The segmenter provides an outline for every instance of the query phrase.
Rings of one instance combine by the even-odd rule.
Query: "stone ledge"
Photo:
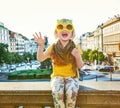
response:
[[[0,82],[0,91],[32,91],[30,90],[35,91],[39,90],[37,91],[45,90],[43,91],[50,90],[51,90],[50,86],[50,82]],[[105,90],[109,91],[113,90],[114,91],[119,91],[120,89],[120,82],[116,81],[107,82],[103,81],[94,82],[90,81],[91,82],[80,82],[80,90],[84,90],[87,91],[85,90],[95,91],[93,90],[98,91],[103,90],[107,91]]]
[[[0,108],[5,108],[1,106],[13,106],[10,108],[15,108],[20,105],[24,106],[24,108],[28,108],[28,106],[34,106],[30,108],[40,108],[35,106],[53,106],[53,102],[51,92],[50,83],[48,82],[0,82],[0,103]],[[77,106],[79,106],[81,108],[120,108],[120,82],[80,82],[80,88],[78,97],[77,102]]]

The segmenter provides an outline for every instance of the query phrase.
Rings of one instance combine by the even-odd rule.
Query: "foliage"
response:
[[[90,51],[89,56],[89,58],[91,61],[98,60],[98,51],[96,50],[92,51]]]
[[[29,52],[24,52],[23,57],[23,59],[27,62],[31,62],[29,61],[33,60],[34,56],[33,58],[33,54],[32,56]]]
[[[8,45],[6,44],[0,43],[0,65],[2,65],[4,63],[9,64],[18,63],[25,62],[30,62],[32,60],[36,60],[36,57],[37,53],[34,53],[33,55],[28,52],[26,52],[22,55],[19,55],[19,53],[12,52],[12,53],[8,51]],[[28,60],[29,57],[29,61]]]
[[[89,62],[89,55],[90,51],[93,51],[90,49],[86,50],[88,51],[83,51],[82,57],[83,61],[87,62],[88,60]]]
[[[33,60],[36,60],[37,58],[37,52],[33,53]]]
[[[106,61],[107,59],[105,55],[104,56],[103,52],[98,52],[98,60],[101,61]]]
[[[17,53],[11,53],[12,55],[12,63],[21,63],[22,62],[24,58],[20,55]]]
[[[8,49],[8,45],[6,44],[0,43],[0,65],[4,63],[7,59]]]
[[[50,74],[51,76],[52,70],[50,69],[32,69],[34,70],[30,69],[32,70],[22,70],[13,72],[8,74],[8,78],[9,80],[22,79],[50,79]]]
[[[47,59],[42,62],[41,63],[40,69],[48,69],[52,67],[52,63],[50,58]]]
[[[85,51],[83,51],[83,53],[82,58],[84,62],[94,62],[96,59],[98,63],[99,60],[101,62],[107,60],[104,54],[102,54],[104,53],[97,50],[93,50],[89,49]]]

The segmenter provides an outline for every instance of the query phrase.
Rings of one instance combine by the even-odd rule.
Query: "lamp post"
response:
[[[99,51],[98,53],[99,49],[98,47],[97,49],[97,63],[95,64],[99,65]]]
[[[29,64],[29,59],[31,58],[27,57],[27,61]]]

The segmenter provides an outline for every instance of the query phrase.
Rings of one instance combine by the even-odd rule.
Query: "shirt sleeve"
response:
[[[49,45],[51,46],[47,46],[49,47],[45,50],[48,51],[50,54],[48,57],[49,58],[51,58],[51,55],[50,57],[51,53],[52,49],[52,45]]]
[[[52,45],[50,45],[46,50],[50,52],[51,54],[52,49]]]
[[[45,50],[48,50],[50,53],[52,50],[52,45],[51,45]]]

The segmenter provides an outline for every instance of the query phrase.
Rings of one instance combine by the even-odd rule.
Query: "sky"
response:
[[[36,32],[42,32],[40,33],[44,36],[47,36],[49,40],[49,42],[53,42],[54,40],[54,32],[56,24],[56,21],[63,18],[72,19],[73,21],[74,26],[76,34],[76,37],[78,37],[83,34],[87,32],[91,32],[95,30],[97,27],[99,25],[105,22],[111,18],[115,16],[114,15],[120,14],[120,8],[119,3],[120,5],[120,0],[0,0],[0,22],[3,22],[5,27],[7,27],[9,30],[20,33],[25,36],[29,38],[29,39],[33,38],[33,34]]]

